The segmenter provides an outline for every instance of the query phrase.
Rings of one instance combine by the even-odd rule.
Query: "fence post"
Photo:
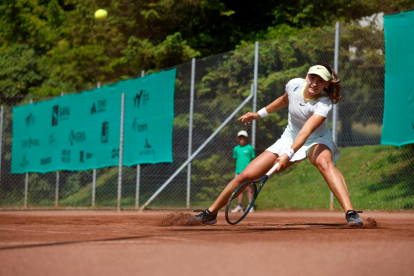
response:
[[[338,67],[339,47],[339,31],[340,23],[336,21],[335,28],[335,43],[334,64],[334,70],[337,75],[338,73]],[[336,105],[333,105],[332,118],[332,133],[334,142],[337,144],[337,123],[338,117],[337,119],[338,109],[338,104],[334,104]],[[334,210],[334,196],[331,190],[330,195],[330,210]]]
[[[0,125],[0,185],[1,187],[1,182],[2,176],[1,178],[2,172],[1,164],[2,158],[2,145],[3,129],[3,124],[4,112],[4,108],[2,104],[1,108],[1,112]]]
[[[29,175],[27,171],[25,174],[25,187],[24,204],[24,209],[27,209],[28,193]],[[33,102],[32,98],[31,100],[30,98],[30,104],[34,103]]]
[[[253,112],[256,112],[257,98],[258,75],[259,57],[259,43],[260,42],[256,41],[255,46],[255,50],[254,69],[254,76],[253,101]],[[252,125],[252,147],[255,148],[256,136],[256,120],[253,120]]]
[[[28,193],[28,179],[29,177],[27,171],[25,174],[25,189],[24,204],[24,209],[27,209],[27,205]]]
[[[96,206],[95,205],[95,199],[96,183],[96,169],[93,169],[93,181],[92,185],[93,183],[92,190],[92,207]]]
[[[194,58],[192,59],[191,78],[190,99],[190,106],[189,127],[189,131],[188,152],[188,157],[189,159],[192,153],[192,148],[193,126],[193,119],[194,99],[194,95],[195,77],[195,73],[196,59]],[[188,163],[187,180],[187,200],[186,205],[189,210],[190,207],[190,203],[191,181],[191,162]]]
[[[97,170],[95,169],[93,169],[93,174],[92,191],[92,207],[95,207],[96,189],[96,180]],[[97,84],[97,88],[99,89],[101,85],[99,81]]]
[[[60,172],[58,171],[56,171],[56,183],[55,198],[55,207],[58,207],[59,195],[59,188]]]
[[[136,171],[136,196],[135,201],[136,201],[135,205],[135,209],[138,209],[139,207],[139,200],[140,184],[140,180],[141,168],[140,164],[137,164]],[[145,76],[145,70],[142,70],[141,73],[141,77]]]
[[[59,189],[60,175],[60,171],[56,171],[56,176],[55,193],[55,207],[58,207],[59,197]],[[64,96],[64,92],[61,92],[61,97]]]
[[[124,117],[125,97],[125,93],[122,93],[121,107],[121,111],[120,132],[120,137],[119,158],[119,162],[118,183],[118,190],[117,207],[117,211],[120,212],[121,208],[121,202],[122,182],[122,176],[123,156],[123,145],[124,125]]]

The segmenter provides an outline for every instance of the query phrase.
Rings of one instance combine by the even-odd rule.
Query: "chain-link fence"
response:
[[[234,175],[233,147],[237,145],[236,133],[243,128],[252,134],[252,126],[246,127],[236,120],[243,113],[252,110],[253,98],[206,144],[205,142],[229,116],[252,92],[252,86],[255,82],[255,44],[241,49],[177,66],[177,72],[174,103],[173,163],[147,164],[122,168],[122,209],[140,208],[151,199],[147,208],[167,209],[208,207]],[[384,67],[385,63],[384,34],[382,29],[372,25],[348,24],[340,27],[339,34],[338,71],[343,89],[343,99],[337,106],[336,138],[342,154],[336,165],[346,178],[353,203],[357,208],[372,209],[414,209],[414,149],[411,145],[400,148],[379,145],[380,141],[384,103]],[[118,167],[76,172],[11,174],[12,116],[12,104],[4,101],[1,164],[0,207],[4,209],[41,208],[117,208]],[[335,43],[335,26],[271,41],[261,42],[258,49],[257,86],[257,107],[261,108],[283,94],[286,83],[292,78],[305,77],[308,67],[317,60],[334,65]],[[270,180],[262,197],[275,197],[259,207],[266,208],[329,208],[329,190],[325,182],[316,169],[308,170],[309,162],[302,162],[289,169],[276,181]],[[287,124],[287,111],[283,110],[266,117],[257,123],[255,141],[256,155],[260,154],[280,137]],[[206,145],[183,170],[176,172],[200,146]],[[328,125],[332,126],[332,114],[328,118]],[[194,101],[191,103],[191,91],[194,91]],[[192,69],[195,73],[192,81]]]

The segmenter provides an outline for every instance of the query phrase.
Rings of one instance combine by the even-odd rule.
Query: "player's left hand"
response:
[[[261,118],[259,114],[257,113],[249,112],[239,118],[238,120],[244,122],[246,126],[248,124],[250,125],[252,120],[257,120]]]

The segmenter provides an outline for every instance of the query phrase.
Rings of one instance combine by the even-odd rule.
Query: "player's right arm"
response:
[[[281,96],[271,103],[265,107],[266,110],[268,114],[278,111],[285,107],[289,104],[288,94],[285,92],[286,93],[282,96]],[[242,116],[237,120],[241,121],[240,120],[246,124],[244,125],[250,124],[252,120],[257,120],[261,118],[261,117],[258,113],[248,112]]]
[[[265,107],[267,112],[269,113],[269,114],[280,110],[283,108],[288,106],[289,104],[288,94],[285,91],[285,94],[278,98],[274,101]]]

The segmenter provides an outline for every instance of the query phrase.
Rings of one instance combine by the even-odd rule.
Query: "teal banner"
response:
[[[146,163],[172,162],[172,135],[174,112],[174,91],[176,68],[132,80],[123,81],[84,93],[67,95],[51,100],[13,108],[12,173],[38,172],[43,173],[59,170],[85,170],[119,165],[121,106],[122,93],[125,93],[124,128],[124,155],[123,164],[127,166]]]
[[[125,100],[125,107],[124,144],[126,145],[123,156],[123,163],[128,166],[136,164],[150,163],[151,164],[162,162],[172,162],[172,142],[174,111],[174,94],[176,70],[170,70],[138,79],[133,83],[130,81],[124,81],[124,90],[136,92],[130,93],[126,93]],[[134,89],[133,87],[139,87],[139,90]]]
[[[414,41],[414,35],[413,31],[414,21],[414,11],[399,14],[384,16],[385,50],[386,59],[385,64],[385,94],[383,124],[381,142],[382,145],[390,145],[401,146],[405,144],[414,143],[414,84],[412,78],[414,70],[414,53],[413,49]]]

